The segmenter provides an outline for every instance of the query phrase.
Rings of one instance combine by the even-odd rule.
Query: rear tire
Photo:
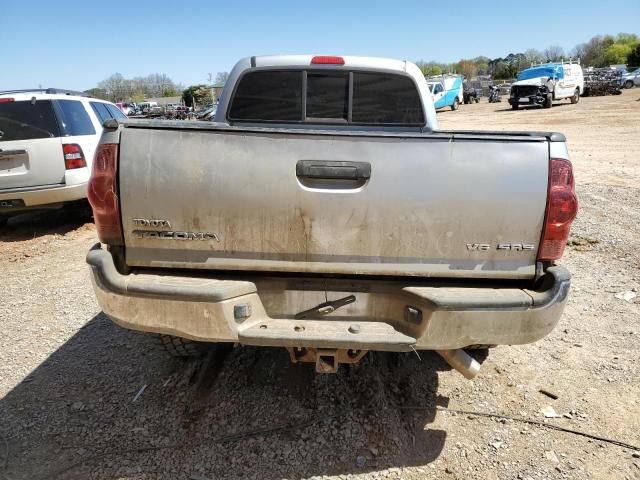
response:
[[[517,110],[519,109],[519,105],[516,103],[512,104],[511,103],[512,110]]]
[[[580,92],[578,88],[576,88],[572,97],[570,97],[570,100],[572,104],[576,104],[579,102],[580,98]]]
[[[454,99],[454,103],[451,106],[451,110],[454,111],[458,109],[459,107],[459,101],[457,97]]]
[[[543,104],[543,108],[552,108],[553,98],[552,94],[547,94],[547,95]]]
[[[624,87],[628,89],[633,87],[634,86],[634,82],[632,80],[628,80],[624,82]]]
[[[198,357],[204,355],[211,346],[213,344],[202,342],[198,342],[183,338],[170,335],[160,335],[160,341],[165,349],[171,356],[183,358],[194,357]]]
[[[7,224],[8,220],[8,218],[4,217],[0,217],[0,229],[4,228]]]

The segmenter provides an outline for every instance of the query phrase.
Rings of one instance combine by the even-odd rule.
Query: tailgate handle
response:
[[[8,150],[4,151],[0,148],[0,157],[9,156],[25,155],[27,153],[26,150]]]
[[[370,178],[371,174],[371,165],[367,162],[337,161],[302,160],[297,162],[296,167],[296,176],[304,178],[332,179],[353,180],[366,180]]]

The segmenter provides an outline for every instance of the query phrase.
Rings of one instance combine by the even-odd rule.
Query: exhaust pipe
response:
[[[466,379],[473,379],[480,371],[481,364],[468,354],[462,349],[457,349],[455,350],[437,350],[437,353],[453,368],[462,374]]]

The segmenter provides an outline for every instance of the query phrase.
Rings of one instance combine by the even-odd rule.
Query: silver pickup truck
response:
[[[426,81],[415,64],[393,59],[310,56],[247,57],[236,64],[221,96],[215,122],[126,120],[107,122],[95,159],[88,192],[100,241],[87,255],[96,294],[103,311],[121,327],[159,334],[170,351],[183,355],[197,354],[203,345],[222,342],[287,348],[293,362],[315,362],[318,372],[334,372],[340,363],[357,363],[369,350],[390,351],[435,350],[468,378],[478,373],[478,364],[462,349],[534,342],[552,331],[562,314],[570,284],[569,271],[555,263],[562,255],[577,208],[573,176],[564,136],[559,133],[458,131],[440,131]]]

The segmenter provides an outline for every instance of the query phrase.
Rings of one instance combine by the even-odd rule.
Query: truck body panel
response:
[[[120,192],[127,265],[222,270],[240,270],[472,278],[533,278],[546,203],[549,143],[545,137],[513,137],[434,134],[382,136],[334,131],[316,135],[299,130],[239,131],[215,125],[203,130],[172,128],[151,128],[131,122],[122,132],[120,142]],[[369,179],[330,179],[308,178],[297,175],[297,165],[303,162],[360,162],[371,166]],[[141,223],[144,219],[168,222],[155,227]],[[187,239],[202,234],[210,235],[205,239]],[[179,232],[159,235],[153,232]]]

